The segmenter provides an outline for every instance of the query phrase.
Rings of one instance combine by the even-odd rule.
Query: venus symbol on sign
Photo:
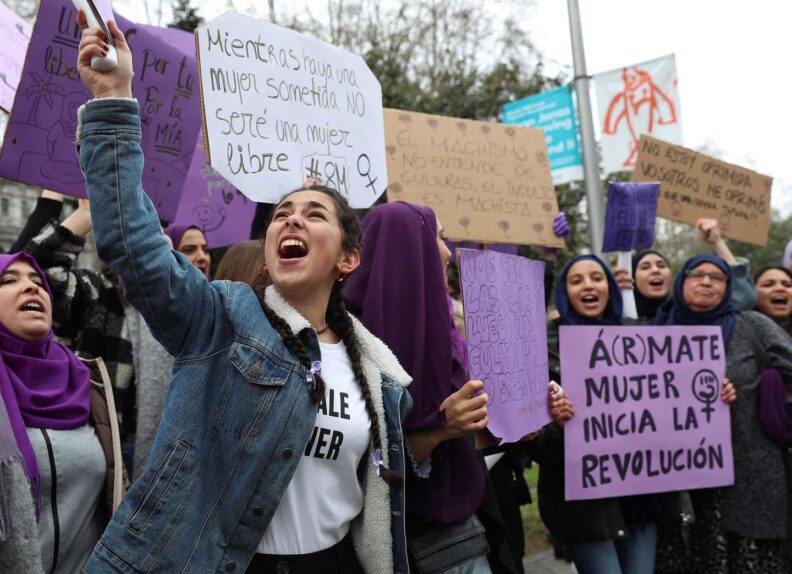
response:
[[[715,409],[711,406],[715,401],[718,395],[719,382],[717,377],[714,372],[708,369],[702,369],[695,374],[692,384],[692,390],[696,399],[705,405],[702,411],[706,416],[707,421],[709,424],[711,415]]]

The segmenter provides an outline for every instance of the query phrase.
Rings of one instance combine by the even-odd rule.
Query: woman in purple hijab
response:
[[[210,278],[211,256],[208,250],[208,246],[206,237],[203,231],[196,225],[172,224],[165,229],[166,235],[170,238],[174,249],[183,254],[203,273],[205,277]]]
[[[477,393],[484,388],[480,381],[467,381],[467,359],[464,345],[452,322],[444,270],[450,255],[442,240],[436,216],[430,208],[396,201],[376,207],[362,221],[363,241],[361,266],[348,279],[345,296],[349,309],[358,316],[367,328],[389,346],[414,381],[408,389],[415,403],[403,426],[413,471],[407,473],[407,534],[410,541],[413,533],[427,524],[449,525],[472,520],[484,494],[485,478],[475,450],[473,433],[486,428],[486,395]],[[486,557],[474,556],[475,572],[489,572]]]
[[[67,348],[52,337],[52,296],[43,274],[33,258],[26,254],[18,253],[0,257],[0,424],[0,572],[79,572],[87,560],[106,523],[107,516],[102,514],[102,494],[106,485],[108,462],[92,423],[90,370]],[[31,547],[30,529],[39,543],[37,548]]]

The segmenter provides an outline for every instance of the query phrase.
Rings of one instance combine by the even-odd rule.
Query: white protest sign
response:
[[[295,189],[308,177],[314,177],[345,195],[354,208],[371,206],[387,187],[381,86],[362,58],[309,36],[233,13],[228,12],[196,30],[207,158],[212,167],[248,197],[256,201],[275,202],[286,193]]]

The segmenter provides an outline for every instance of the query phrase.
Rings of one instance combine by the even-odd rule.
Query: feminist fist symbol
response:
[[[693,393],[696,399],[705,405],[702,411],[706,416],[707,423],[710,422],[711,415],[714,411],[713,405],[718,396],[719,382],[717,377],[714,372],[708,369],[702,369],[696,373],[693,379],[692,386]]]

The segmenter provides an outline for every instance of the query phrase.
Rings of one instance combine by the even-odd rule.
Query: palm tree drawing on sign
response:
[[[650,73],[636,67],[629,67],[622,70],[623,90],[615,95],[608,105],[603,127],[604,133],[614,135],[622,127],[627,130],[631,139],[629,155],[622,164],[624,168],[634,168],[641,133],[652,134],[655,125],[665,125],[677,123],[678,117],[674,102],[654,81]]]
[[[51,83],[51,76],[43,76],[34,72],[30,73],[34,80],[34,85],[29,88],[25,93],[26,98],[33,98],[31,109],[28,116],[27,122],[33,125],[37,125],[36,118],[38,114],[38,109],[42,99],[46,102],[50,109],[53,107],[53,94],[63,96],[65,91],[59,86]]]

